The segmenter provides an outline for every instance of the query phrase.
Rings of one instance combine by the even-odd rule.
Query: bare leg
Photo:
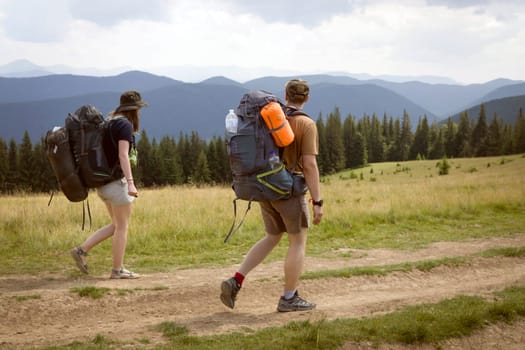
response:
[[[115,228],[113,221],[113,216],[112,209],[111,205],[106,203],[107,209],[111,218],[112,218],[112,223],[102,227],[96,231],[85,240],[80,246],[86,253],[95,246],[104,240],[110,237],[114,234]]]
[[[239,269],[239,273],[245,276],[254,268],[264,260],[273,249],[279,242],[282,237],[282,234],[278,235],[274,235],[266,234],[266,236],[259,241],[250,249],[242,263]]]
[[[113,236],[112,248],[113,260],[113,269],[118,270],[123,267],[123,263],[127,241],[127,237],[129,221],[131,213],[131,203],[126,205],[118,206],[113,206],[112,208],[113,216],[112,214],[113,222],[115,228]]]
[[[307,228],[303,228],[299,234],[288,234],[289,246],[284,265],[284,288],[285,292],[290,292],[296,290],[298,286],[300,276],[302,272],[304,263],[307,237]]]

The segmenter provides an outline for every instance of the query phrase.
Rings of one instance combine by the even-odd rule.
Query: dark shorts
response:
[[[309,228],[309,213],[305,194],[300,196],[296,196],[289,199],[269,202],[259,202],[265,229],[268,234],[279,234],[286,232],[293,234],[300,233],[303,228]]]

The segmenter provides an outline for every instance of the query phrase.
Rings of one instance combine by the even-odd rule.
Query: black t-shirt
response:
[[[133,127],[132,123],[126,118],[116,118],[109,123],[108,130],[105,136],[103,145],[106,156],[108,161],[108,166],[113,167],[118,161],[118,142],[121,140],[127,140],[130,144],[130,149],[134,146],[134,142]]]

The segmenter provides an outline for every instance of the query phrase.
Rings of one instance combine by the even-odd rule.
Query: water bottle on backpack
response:
[[[233,109],[229,109],[229,111],[225,118],[225,127],[228,138],[236,134],[237,133],[238,123],[238,118]]]
[[[271,150],[269,155],[268,162],[271,168],[271,169],[275,169],[279,167],[280,167],[281,163],[279,156],[277,155],[275,151]]]

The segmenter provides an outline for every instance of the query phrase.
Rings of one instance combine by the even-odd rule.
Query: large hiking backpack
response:
[[[104,137],[112,137],[109,131],[111,120],[106,120],[102,114],[94,107],[89,105],[85,105],[80,107],[74,114],[69,114],[65,121],[65,125],[70,135],[70,141],[76,164],[78,164],[80,175],[87,188],[96,188],[123,177],[122,171],[118,162],[112,167],[109,166],[103,146]]]
[[[68,130],[64,127],[57,127],[48,131],[45,138],[46,148],[46,154],[56,177],[61,190],[70,201],[77,202],[85,200],[88,195],[88,190],[85,186],[80,177],[77,164],[75,162],[72,150],[71,149]]]
[[[276,96],[261,90],[248,92],[242,97],[236,111],[238,122],[237,133],[227,137],[227,146],[233,181],[233,189],[238,199],[242,199],[250,201],[270,201],[287,198],[292,195],[293,178],[291,173],[287,171],[282,163],[278,166],[273,168],[269,162],[270,155],[274,154],[279,155],[280,151],[261,115],[261,109],[273,101],[285,107]]]
[[[87,197],[89,188],[95,188],[122,177],[122,172],[118,163],[113,167],[109,167],[103,146],[103,140],[106,134],[111,138],[111,133],[107,132],[111,121],[105,120],[102,114],[93,106],[86,105],[81,107],[73,114],[69,114],[65,121],[65,127],[56,127],[46,133],[46,152],[62,191],[70,201],[75,202],[82,201]]]
[[[303,175],[293,175],[281,162],[276,166],[271,164],[269,160],[271,155],[280,155],[280,148],[276,143],[275,139],[284,147],[293,142],[293,137],[284,137],[285,142],[277,137],[271,135],[284,127],[289,127],[288,122],[285,117],[283,122],[273,126],[261,113],[269,104],[276,103],[280,106],[283,116],[285,107],[279,98],[268,92],[261,90],[247,92],[241,99],[236,111],[238,119],[237,133],[228,134],[226,138],[229,159],[233,182],[232,187],[236,196],[234,200],[234,221],[230,230],[224,241],[225,243],[232,234],[240,228],[249,209],[252,201],[271,201],[289,198],[294,195],[304,194],[306,190]],[[236,203],[238,199],[248,200],[248,206],[243,218],[235,229]]]

